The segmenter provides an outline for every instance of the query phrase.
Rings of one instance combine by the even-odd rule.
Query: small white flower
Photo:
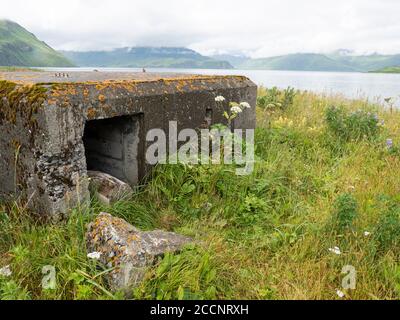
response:
[[[240,107],[243,109],[251,109],[251,108],[250,104],[246,102],[242,102],[241,104],[240,102]]]
[[[341,251],[339,247],[335,247],[333,248],[329,248],[328,250],[333,253],[337,255],[341,255]]]
[[[6,266],[0,269],[0,276],[6,277],[10,277],[12,274],[12,272],[10,266],[8,266],[10,265]]]
[[[345,297],[345,293],[340,290],[337,290],[336,293],[338,296],[338,297],[342,298]]]
[[[217,96],[215,99],[216,102],[224,102],[226,99],[222,96]]]
[[[98,252],[91,252],[93,253],[89,253],[87,256],[89,259],[98,260],[101,258],[102,253]]]
[[[243,112],[243,110],[238,106],[234,106],[231,108],[231,112],[235,114],[239,114]]]
[[[365,230],[364,235],[365,237],[369,237],[371,234],[370,232],[366,231]]]

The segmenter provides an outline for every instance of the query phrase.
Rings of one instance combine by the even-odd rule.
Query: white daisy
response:
[[[371,235],[371,233],[367,231],[365,231],[364,234],[365,237],[367,237]]]
[[[222,96],[217,96],[215,99],[216,102],[224,102],[226,99]]]
[[[0,269],[0,276],[6,277],[10,277],[12,274],[12,273],[11,269],[9,265],[6,266]]]
[[[339,247],[335,246],[337,247],[331,248],[328,249],[328,250],[333,253],[337,255],[341,255],[341,251]]]
[[[89,259],[98,260],[101,258],[102,253],[100,252],[91,252],[93,253],[89,253],[87,256]]]
[[[337,290],[336,293],[338,296],[338,297],[342,298],[345,297],[345,293],[340,290]]]

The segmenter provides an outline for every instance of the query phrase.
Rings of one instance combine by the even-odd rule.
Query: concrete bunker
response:
[[[146,150],[152,143],[145,140],[148,130],[160,129],[168,134],[171,120],[178,124],[178,131],[189,128],[199,130],[218,123],[227,123],[223,113],[229,108],[229,101],[248,102],[251,108],[244,111],[235,121],[235,129],[255,129],[255,109],[257,94],[257,86],[245,76],[212,76],[177,74],[84,72],[71,72],[68,78],[61,78],[50,72],[0,72],[0,158],[0,200],[13,198],[25,203],[32,211],[47,218],[56,219],[63,218],[71,209],[88,201],[89,193],[88,170],[99,170],[134,186],[142,182],[153,167],[145,161]],[[221,104],[215,101],[216,96],[224,96],[227,100]]]

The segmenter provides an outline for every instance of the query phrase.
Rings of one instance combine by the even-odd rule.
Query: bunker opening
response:
[[[141,162],[141,129],[143,114],[138,114],[131,116],[123,116],[98,120],[91,120],[86,122],[83,140],[85,149],[86,161],[88,171],[99,171],[108,174],[133,186],[139,185],[140,175],[139,177]]]

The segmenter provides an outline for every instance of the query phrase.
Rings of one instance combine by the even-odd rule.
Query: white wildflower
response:
[[[234,106],[231,108],[231,112],[235,114],[239,114],[243,112],[243,110],[238,106]]]
[[[9,265],[6,266],[0,269],[0,276],[6,277],[10,277],[12,274],[12,273],[11,269]]]
[[[328,250],[333,253],[337,255],[341,255],[341,251],[339,247],[335,246],[337,247],[331,248],[328,249]]]
[[[243,109],[251,109],[251,108],[250,104],[246,102],[242,102],[241,104],[240,102],[240,107]]]
[[[89,259],[98,260],[101,258],[102,253],[100,252],[91,252],[93,253],[89,253],[87,256]]]
[[[371,234],[370,232],[366,231],[365,230],[364,235],[365,237],[369,237]]]
[[[336,293],[337,294],[339,298],[341,298],[345,297],[345,293],[340,290],[337,290]]]
[[[222,96],[217,96],[215,99],[216,102],[224,102],[226,99]]]

